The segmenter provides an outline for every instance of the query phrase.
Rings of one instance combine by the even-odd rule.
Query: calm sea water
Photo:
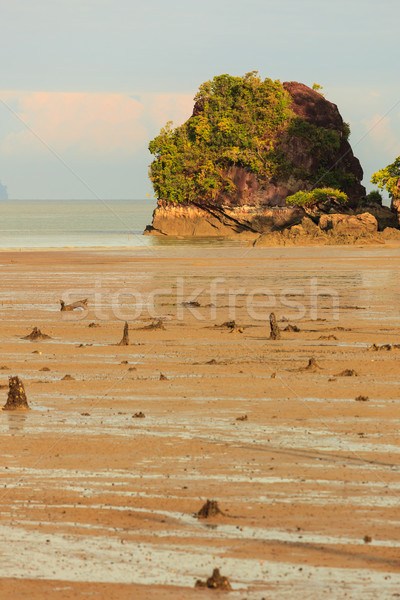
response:
[[[153,239],[141,235],[146,226],[151,223],[155,200],[121,200],[107,201],[107,205],[97,200],[44,201],[38,200],[15,200],[11,201],[0,201],[0,248],[43,248],[52,247],[135,246],[150,245]]]

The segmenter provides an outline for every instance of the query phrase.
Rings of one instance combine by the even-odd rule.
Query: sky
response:
[[[200,2],[171,0],[67,0],[0,0],[0,21],[2,28],[0,39],[0,181],[7,186],[10,199],[134,199],[153,195],[147,171],[152,158],[148,151],[148,143],[168,120],[180,125],[190,116],[196,91],[201,83],[223,73],[238,75],[257,69],[262,78],[299,81],[311,86],[315,82],[321,85],[327,99],[337,104],[344,120],[350,123],[352,132],[350,142],[364,169],[364,184],[369,190],[371,174],[394,160],[400,153],[400,95],[398,25],[400,21],[400,3],[396,0],[246,0],[204,0]]]

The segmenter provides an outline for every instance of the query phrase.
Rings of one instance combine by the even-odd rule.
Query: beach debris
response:
[[[372,537],[368,535],[365,535],[363,539],[364,543],[370,543],[372,541]]]
[[[337,377],[354,377],[358,376],[358,373],[353,369],[346,369],[341,372],[335,375]]]
[[[197,580],[195,584],[195,588],[206,588],[222,590],[228,591],[233,590],[227,577],[221,575],[219,569],[215,568],[211,577],[210,577],[205,581]]]
[[[45,367],[42,368],[38,371],[43,372],[49,372],[50,370],[50,368],[49,368],[45,366]]]
[[[181,303],[182,306],[190,308],[191,307],[199,307],[202,305],[197,301],[185,301]]]
[[[364,402],[369,400],[369,397],[367,396],[360,395],[354,399],[357,401],[361,401]]]
[[[52,339],[47,334],[43,334],[37,327],[34,327],[31,333],[28,335],[21,338],[22,339],[33,341],[49,339]]]
[[[129,344],[129,329],[128,322],[125,322],[123,333],[123,336],[121,340],[118,345],[121,346],[128,346]]]
[[[60,298],[61,311],[72,311],[76,309],[82,309],[86,310],[87,309],[88,299],[85,299],[81,300],[68,304],[67,304],[61,299]]]
[[[168,377],[166,376],[162,373],[160,373],[160,375],[159,380],[162,381],[168,380]]]
[[[155,330],[159,329],[161,330],[165,330],[165,328],[162,320],[161,319],[157,319],[159,320],[154,321],[148,325],[142,327],[138,329],[143,330]]]
[[[271,313],[269,317],[270,325],[270,335],[269,339],[272,340],[277,340],[281,339],[281,333],[274,313]]]
[[[273,379],[276,379],[277,375],[274,371],[271,375],[272,380]]]
[[[133,415],[132,414],[132,418],[145,418],[145,414],[141,411],[137,412]]]
[[[400,344],[392,344],[394,345],[388,344],[378,345],[374,343],[371,347],[368,348],[368,350],[373,351],[392,351],[392,349],[396,350],[400,349]]]
[[[81,416],[90,416],[90,413],[84,412],[85,413],[81,413]]]
[[[283,330],[283,331],[288,332],[300,332],[300,331],[299,327],[295,325],[289,324]]]
[[[18,376],[9,376],[9,389],[7,401],[2,410],[25,410],[29,409],[29,407],[26,396],[23,383]]]
[[[235,320],[231,320],[233,321],[227,321],[219,325],[217,324],[216,323],[215,327],[220,328],[226,328],[230,330],[230,333],[243,333],[244,331],[244,327],[237,324]]]
[[[314,357],[311,357],[308,362],[307,366],[305,367],[300,368],[300,370],[314,371],[320,369],[322,369],[321,368],[316,361]]]
[[[219,507],[217,500],[211,500],[207,499],[207,500],[203,505],[196,515],[199,518],[207,518],[216,516],[220,515],[224,515],[223,511]]]
[[[132,366],[128,368],[128,371],[136,371],[137,369],[137,367]]]
[[[128,360],[125,360],[121,361],[120,365],[121,364],[129,364]]]
[[[346,328],[342,326],[337,326],[332,328],[333,331],[351,331],[351,328]]]
[[[211,365],[215,365],[219,363],[215,360],[217,359],[212,359],[208,361],[204,364]]]
[[[89,323],[88,327],[91,328],[101,327],[100,326],[100,324],[94,322],[90,322],[92,323]]]
[[[215,327],[219,328],[223,328],[234,329],[237,327],[236,321],[234,320],[230,321],[227,321],[220,324],[221,325],[216,324]]]
[[[75,378],[70,375],[71,374],[67,374],[60,380],[63,381],[75,381]]]
[[[317,339],[321,340],[325,340],[330,341],[328,340],[337,341],[338,338],[335,335],[331,334],[329,335],[322,335]]]
[[[247,421],[248,419],[248,418],[247,414],[240,416],[235,419],[238,421]]]

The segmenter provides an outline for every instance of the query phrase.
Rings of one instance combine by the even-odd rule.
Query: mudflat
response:
[[[9,376],[21,377],[31,411],[0,411],[2,459],[0,467],[0,598],[177,599],[228,597],[234,599],[370,599],[395,597],[400,594],[400,448],[399,443],[400,245],[372,247],[272,248],[182,248],[164,247],[123,250],[0,252],[0,405],[6,404]],[[228,579],[233,591],[219,592],[206,587],[195,588],[196,580],[206,581],[216,567]],[[217,501],[222,514],[199,519],[197,515],[207,499]],[[71,303],[88,298],[88,308],[60,312],[60,300]],[[270,312],[275,315],[281,339],[270,340]],[[49,339],[23,340],[36,327]],[[125,323],[129,324],[129,345],[120,345]]]

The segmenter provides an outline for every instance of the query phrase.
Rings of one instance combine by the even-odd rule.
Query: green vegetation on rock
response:
[[[377,204],[382,205],[382,201],[383,199],[381,193],[377,190],[372,190],[366,197],[366,203],[373,203]]]
[[[400,156],[395,159],[395,161],[386,167],[380,170],[373,174],[371,179],[371,183],[377,184],[380,189],[385,189],[388,191],[390,198],[400,198]]]
[[[337,189],[329,188],[317,188],[309,192],[301,191],[287,197],[286,202],[289,205],[293,205],[303,207],[311,207],[316,205],[316,204],[325,202],[329,200],[334,200],[344,205],[348,200],[348,196],[343,192]]]
[[[345,123],[342,133],[330,128],[318,127],[293,113],[290,108],[291,97],[281,83],[267,78],[263,80],[253,71],[241,77],[221,75],[201,85],[195,99],[196,103],[193,115],[181,126],[174,128],[171,122],[167,123],[158,136],[150,142],[149,149],[155,158],[150,166],[150,175],[157,198],[172,202],[186,203],[197,202],[212,202],[218,196],[234,197],[236,188],[229,171],[230,167],[241,167],[251,173],[255,174],[261,188],[272,181],[285,182],[294,177],[312,185],[321,181],[324,185],[343,188],[352,184],[354,177],[340,165],[330,172],[331,158],[339,148],[342,136],[347,138],[349,131]],[[316,173],[303,168],[296,168],[288,157],[287,147],[294,138],[300,139],[305,151],[320,161],[320,171]]]

